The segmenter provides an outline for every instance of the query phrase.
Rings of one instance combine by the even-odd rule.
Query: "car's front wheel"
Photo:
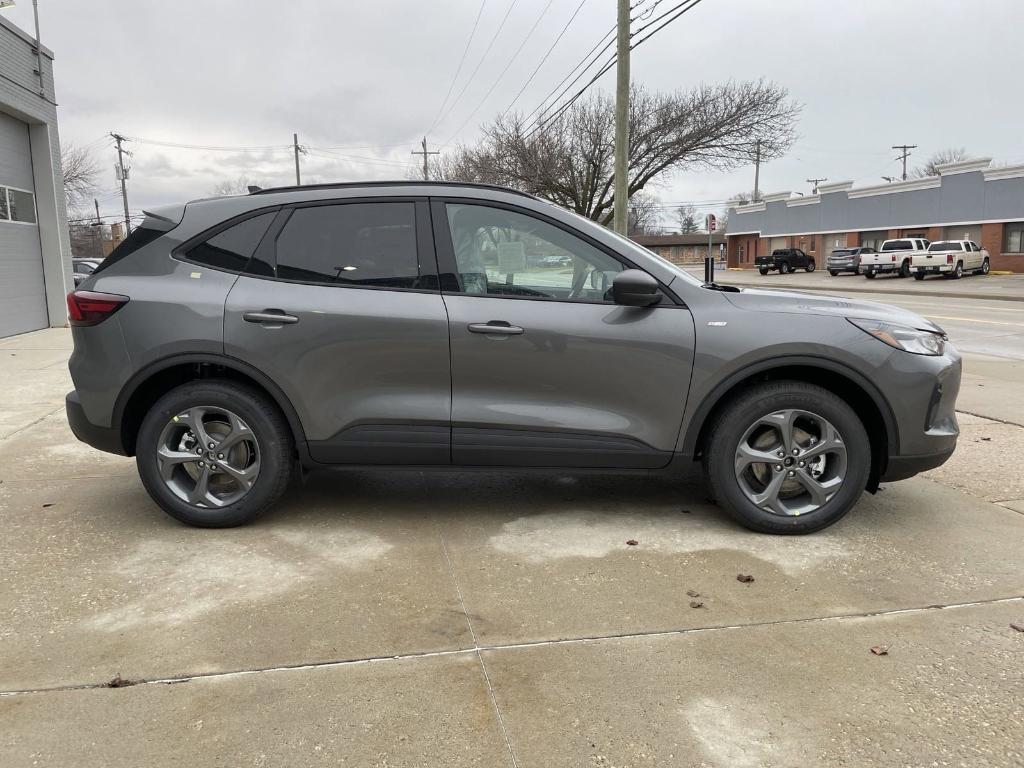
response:
[[[987,257],[983,262],[981,269],[981,273],[984,275],[988,275],[990,272],[990,262]]]
[[[809,273],[814,271],[816,267],[816,262],[812,259],[807,262],[805,267],[805,271]]]
[[[161,508],[177,520],[198,527],[230,527],[250,522],[281,496],[292,478],[294,445],[291,431],[277,407],[256,390],[234,382],[219,380],[203,380],[183,384],[161,397],[144,417],[136,444],[136,463],[145,488]]]
[[[782,274],[788,274],[791,270],[790,264],[787,262],[782,262],[779,269]]]
[[[851,509],[866,486],[871,462],[871,449],[865,427],[847,402],[822,387],[797,380],[761,383],[744,391],[723,409],[712,426],[704,454],[704,469],[717,502],[739,523],[758,532],[784,534],[807,534],[835,523]]]

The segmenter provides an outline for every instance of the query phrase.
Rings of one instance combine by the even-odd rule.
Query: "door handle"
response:
[[[299,319],[297,316],[288,314],[280,310],[265,310],[263,311],[253,311],[245,312],[242,317],[244,321],[253,323],[274,324],[281,325],[298,323]]]
[[[520,335],[524,333],[524,328],[512,325],[505,321],[490,321],[486,323],[472,323],[468,325],[468,330],[473,333],[489,334],[506,336],[513,335]]]

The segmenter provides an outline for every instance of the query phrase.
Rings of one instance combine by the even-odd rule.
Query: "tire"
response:
[[[838,276],[839,272],[835,270],[829,270],[829,272],[830,276],[834,277]]]
[[[905,278],[911,276],[911,269],[909,260],[905,260],[901,263],[898,275],[901,278]]]
[[[947,274],[950,279],[960,279],[963,275],[963,265],[962,261],[958,261],[953,272]]]
[[[768,274],[769,269],[766,267],[759,267],[758,269],[759,273],[763,276]]]
[[[865,272],[865,277],[868,279],[875,279],[877,275],[877,273],[868,271],[870,272]]]
[[[812,259],[807,262],[805,267],[805,271],[809,273],[815,271],[816,265],[815,261]]]
[[[920,281],[924,280],[926,274],[922,273],[914,273],[914,275],[913,276],[915,280]]]
[[[781,274],[789,274],[791,270],[791,265],[787,262],[782,262],[779,268]]]
[[[988,275],[990,272],[990,262],[987,257],[983,262],[981,269],[981,275]]]
[[[871,448],[865,427],[849,404],[824,388],[802,381],[785,380],[755,385],[731,400],[720,412],[709,430],[703,458],[705,473],[714,497],[728,515],[745,527],[758,532],[777,534],[808,534],[834,524],[855,505],[867,483],[871,464]],[[749,464],[743,473],[737,471],[740,444],[752,429],[768,429],[756,425],[768,415],[789,410],[800,411],[793,424],[801,425],[794,434],[804,434],[802,447],[812,446],[806,436],[812,432],[813,418],[831,425],[842,439],[831,443],[837,453],[827,453],[823,463],[814,469],[799,469],[799,456],[784,456],[780,461],[792,458],[793,470],[783,469],[779,476],[774,466]],[[784,494],[788,483],[798,489],[765,504],[789,511],[784,514],[756,505],[749,495],[748,478],[753,479],[752,471],[759,466],[766,477],[780,477]],[[823,502],[815,506],[802,481],[786,477],[790,471],[800,472],[809,479],[809,472],[818,471],[826,484],[842,477],[830,495],[823,490]],[[809,503],[815,508],[792,512]],[[770,448],[765,455],[777,455],[776,448]],[[828,433],[823,428],[821,440]],[[811,432],[801,432],[806,426]]]
[[[260,392],[249,386],[225,380],[208,379],[186,383],[168,392],[158,400],[144,417],[136,443],[136,463],[144,486],[155,502],[172,517],[188,525],[207,528],[233,527],[250,522],[280,498],[290,483],[295,463],[293,435],[281,411]],[[197,414],[212,445],[235,434],[235,442],[218,459],[212,451],[195,459],[182,459],[198,447],[190,422]],[[208,485],[200,489],[198,473],[208,477]],[[185,497],[191,493],[199,494],[205,492],[194,504]],[[157,451],[162,445],[168,458],[160,459]]]

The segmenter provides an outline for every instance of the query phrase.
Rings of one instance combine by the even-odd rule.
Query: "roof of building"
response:
[[[665,246],[706,245],[708,241],[707,233],[678,233],[663,235],[638,235],[630,238],[644,247],[659,246]],[[725,232],[715,232],[711,238],[713,244],[721,244],[725,242]]]

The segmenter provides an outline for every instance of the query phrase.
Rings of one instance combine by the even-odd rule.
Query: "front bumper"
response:
[[[121,439],[120,431],[113,428],[97,426],[88,420],[76,390],[67,393],[65,403],[68,422],[71,429],[76,438],[85,443],[102,451],[122,455],[127,455]]]
[[[938,453],[919,455],[890,457],[887,467],[880,480],[884,482],[891,482],[906,479],[944,464],[954,452],[955,447]]]

